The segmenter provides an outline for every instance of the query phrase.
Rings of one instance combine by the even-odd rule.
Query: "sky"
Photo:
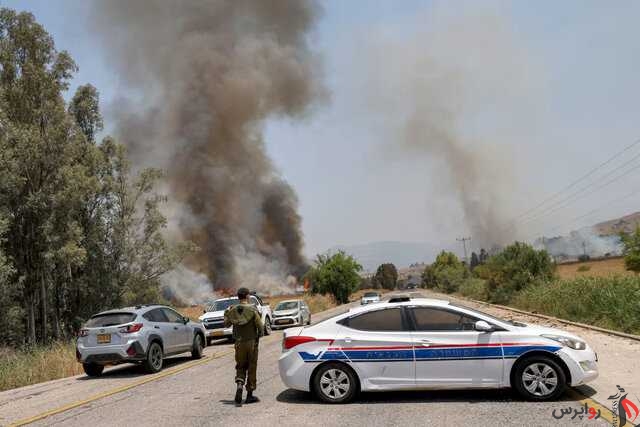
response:
[[[335,246],[381,241],[431,242],[450,246],[455,239],[473,232],[452,184],[451,165],[431,147],[414,152],[401,146],[397,132],[403,126],[398,112],[423,94],[411,91],[411,63],[423,55],[438,69],[460,71],[460,84],[454,87],[457,130],[465,139],[474,141],[468,153],[488,156],[482,175],[491,176],[492,205],[506,220],[517,217],[639,139],[640,81],[637,76],[640,68],[640,1],[562,1],[512,2],[350,1],[333,0],[322,3],[324,10],[310,42],[321,58],[328,99],[313,108],[303,120],[271,118],[265,126],[266,148],[280,172],[298,193],[308,256]],[[108,130],[111,125],[108,113],[121,88],[119,80],[87,23],[92,1],[1,0],[0,5],[32,12],[52,35],[59,50],[68,50],[79,67],[70,89],[90,82],[100,90]],[[640,171],[630,169],[629,173],[611,184],[541,218],[519,225],[514,237],[530,239],[542,235],[555,235],[640,209],[637,197],[623,197],[640,187]],[[593,189],[617,176],[613,169],[640,152],[637,145],[607,165],[570,189],[564,196],[589,184]]]

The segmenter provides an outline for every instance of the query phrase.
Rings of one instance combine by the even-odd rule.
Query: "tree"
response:
[[[471,256],[470,265],[470,269],[472,270],[481,263],[480,262],[480,261],[477,254],[474,252],[472,252]]]
[[[20,345],[25,341],[30,344],[70,336],[86,318],[97,311],[129,302],[152,302],[158,299],[158,277],[172,268],[194,247],[190,243],[168,244],[164,238],[166,220],[159,210],[166,198],[156,192],[155,187],[162,174],[156,170],[145,170],[133,179],[124,148],[108,137],[98,143],[97,136],[103,126],[97,89],[90,85],[80,86],[67,106],[62,96],[76,67],[69,55],[55,50],[53,40],[29,13],[19,13],[3,8],[0,13],[0,230],[5,235],[0,240],[0,310],[0,344]]]
[[[106,151],[112,152],[113,169],[111,201],[110,206],[115,218],[109,234],[110,238],[108,251],[116,290],[116,300],[129,304],[142,303],[148,301],[157,301],[159,297],[159,277],[176,267],[187,255],[198,249],[190,242],[183,242],[170,246],[164,238],[163,232],[167,225],[167,221],[160,211],[161,204],[166,202],[166,197],[158,194],[154,190],[158,180],[163,176],[162,171],[151,168],[143,170],[132,184],[129,184],[130,166],[124,147],[108,139],[103,143]]]
[[[479,264],[483,264],[487,261],[489,256],[487,251],[483,248],[482,247],[479,256]]]
[[[27,311],[27,338],[29,343],[36,343],[36,317],[40,318],[39,336],[42,341],[47,339],[48,294],[52,269],[49,260],[55,250],[68,244],[68,235],[49,234],[53,229],[53,207],[65,205],[73,174],[70,162],[74,155],[73,137],[71,139],[72,123],[66,114],[62,92],[68,88],[68,80],[76,67],[67,52],[57,52],[51,38],[29,13],[17,13],[4,7],[0,12],[0,105],[3,115],[3,127],[0,139],[3,174],[8,179],[0,184],[0,205],[8,211],[8,232],[11,237],[5,245],[5,250],[12,258]]]
[[[461,284],[468,276],[468,270],[465,265],[461,262],[457,256],[451,252],[442,251],[436,258],[435,262],[425,269],[423,273],[423,284],[428,287],[447,293],[451,293],[457,291]]]
[[[526,243],[516,242],[497,254],[490,257],[485,264],[477,267],[474,271],[480,278],[486,280],[488,296],[491,302],[502,303],[508,303],[513,295],[526,287],[539,282],[553,280],[555,272],[555,265],[546,250],[536,250]]]
[[[621,233],[621,240],[623,244],[623,252],[626,269],[638,273],[640,272],[640,226],[637,226],[633,233]]]
[[[349,296],[358,289],[360,282],[360,277],[358,273],[362,270],[362,266],[351,256],[342,251],[339,251],[333,255],[325,254],[318,254],[314,264],[305,275],[305,279],[308,279],[312,286],[312,293],[327,293],[333,295],[339,304],[344,304],[349,302]]]
[[[397,270],[394,264],[390,263],[384,263],[379,266],[373,279],[378,285],[376,288],[380,287],[384,289],[391,290],[395,289],[397,284],[398,274]]]

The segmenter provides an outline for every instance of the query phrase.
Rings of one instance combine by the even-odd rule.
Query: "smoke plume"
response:
[[[296,0],[258,1],[181,1],[147,0],[143,1],[111,0],[97,3],[94,12],[96,28],[122,81],[122,98],[115,107],[119,138],[127,145],[135,167],[155,166],[167,170],[170,201],[170,228],[174,236],[194,241],[202,250],[186,263],[189,268],[207,276],[216,288],[232,288],[242,283],[255,288],[259,283],[263,289],[283,284],[289,274],[297,274],[305,262],[302,254],[303,240],[296,196],[290,185],[281,178],[264,150],[263,127],[265,120],[272,117],[303,118],[322,93],[318,73],[318,60],[310,48],[308,37],[320,12],[315,2]]]
[[[434,218],[450,218],[458,213],[452,211],[452,204],[443,201],[454,199],[454,206],[460,209],[466,228],[460,229],[455,237],[471,234],[473,247],[490,247],[514,240],[513,229],[507,232],[508,222],[514,215],[514,196],[515,188],[513,154],[508,147],[532,134],[528,130],[533,126],[536,94],[531,63],[507,19],[499,15],[479,11],[466,2],[468,13],[453,5],[454,12],[435,7],[421,22],[421,30],[404,38],[397,36],[372,38],[368,77],[366,83],[368,108],[373,109],[386,132],[387,149],[405,156],[425,156],[424,163],[431,185],[429,205]]]

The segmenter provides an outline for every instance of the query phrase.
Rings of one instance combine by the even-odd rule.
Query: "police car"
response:
[[[527,400],[542,401],[557,399],[568,386],[577,386],[593,380],[598,374],[596,354],[582,339],[559,329],[539,327],[502,319],[442,300],[402,297],[393,297],[388,301],[359,307],[310,327],[291,328],[284,332],[282,354],[279,360],[279,373],[286,386],[303,391],[313,391],[321,400],[331,403],[343,403],[352,400],[359,391],[375,391],[421,389],[513,388]]]

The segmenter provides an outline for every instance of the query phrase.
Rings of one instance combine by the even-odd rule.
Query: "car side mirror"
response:
[[[183,322],[185,325],[189,323],[190,319],[187,317],[183,317]]]
[[[479,320],[474,324],[474,328],[476,331],[485,332],[489,332],[493,330],[493,327],[487,322],[483,320]]]
[[[207,310],[205,309],[203,309],[203,314],[206,314],[207,312]]]

